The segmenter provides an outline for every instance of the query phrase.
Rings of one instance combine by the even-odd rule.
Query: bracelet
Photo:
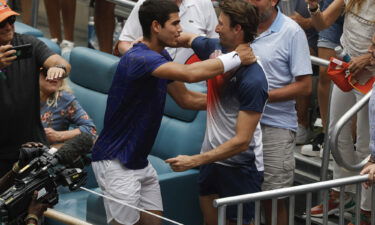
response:
[[[30,224],[35,225],[39,224],[38,223],[38,219],[39,220],[37,216],[34,214],[28,214],[24,221],[26,221],[24,222],[28,225],[32,225]],[[30,219],[35,220],[35,223],[31,223],[27,221],[30,220],[32,220]]]
[[[317,14],[321,12],[320,10],[320,6],[321,5],[317,4],[316,8],[311,9],[309,4],[307,4],[307,7],[309,12],[311,16],[315,16]]]
[[[225,73],[235,68],[240,66],[241,65],[241,61],[239,56],[237,52],[233,51],[226,54],[221,55],[217,57],[223,63],[224,69],[224,73]]]

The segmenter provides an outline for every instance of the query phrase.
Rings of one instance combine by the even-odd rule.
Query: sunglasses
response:
[[[14,16],[11,16],[4,20],[5,21],[0,22],[0,28],[4,28],[8,23],[11,25],[13,25],[14,24],[16,20],[16,16],[12,15]]]

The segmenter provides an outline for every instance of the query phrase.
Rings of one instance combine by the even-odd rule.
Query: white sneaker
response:
[[[314,127],[323,127],[322,121],[321,118],[317,118],[314,124]]]
[[[298,123],[298,127],[296,137],[296,143],[297,145],[301,145],[307,143],[309,140],[310,133],[309,129],[308,129],[303,126],[299,124]]]
[[[58,39],[56,38],[51,38],[50,40],[55,43],[57,44],[58,43]]]
[[[74,42],[69,41],[67,40],[63,40],[60,45],[61,51],[61,55],[63,55],[67,53],[71,52],[71,51],[74,46]]]

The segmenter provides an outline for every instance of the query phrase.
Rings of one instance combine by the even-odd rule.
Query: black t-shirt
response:
[[[29,43],[32,44],[32,57],[15,61],[8,67],[2,70],[6,73],[6,78],[0,78],[0,159],[18,159],[18,150],[21,144],[32,141],[46,143],[44,131],[40,121],[39,77],[39,69],[43,64],[47,58],[54,54],[42,41],[32,36],[15,33],[14,37],[11,44],[15,46],[21,45]]]

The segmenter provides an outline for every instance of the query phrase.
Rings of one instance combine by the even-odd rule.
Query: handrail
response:
[[[329,140],[328,135],[325,135],[324,142],[325,149],[323,153],[322,163],[321,168],[321,178],[320,176],[321,181],[327,180],[329,163],[330,152],[329,147]],[[313,56],[310,56],[312,64],[324,67],[328,67],[328,66],[330,62],[327,60]],[[328,104],[327,111],[327,115],[325,127],[325,133],[329,133],[328,131],[330,108],[330,104]],[[331,97],[332,83],[329,88],[329,98],[328,102],[332,101],[331,100]]]
[[[326,66],[326,68],[329,64],[329,61],[318,57],[312,56],[310,56],[311,62],[314,65],[322,66]]]
[[[133,8],[136,4],[136,2],[128,0],[107,0],[105,1],[111,2],[117,5],[119,5],[125,7],[129,7]]]
[[[363,97],[351,108],[339,119],[335,126],[330,134],[330,142],[329,142],[333,157],[338,165],[347,169],[348,170],[357,171],[362,169],[365,164],[367,160],[366,159],[359,163],[354,165],[350,165],[352,164],[346,162],[339,151],[337,147],[338,141],[338,137],[341,130],[346,123],[359,111],[367,104],[370,98],[372,91],[370,91]]]
[[[222,198],[216,199],[213,202],[214,207],[219,207],[225,205],[229,206],[230,205],[245,203],[252,201],[256,201],[292,195],[316,191],[324,189],[329,189],[333,187],[337,187],[356,183],[360,183],[368,180],[368,175],[359,175],[355,176],[332,180],[324,181],[308,184],[290,187],[254,193]]]
[[[36,29],[37,25],[38,12],[39,4],[39,0],[32,0],[32,10],[31,8],[32,13],[31,16],[32,14],[31,21],[31,26],[35,27]]]

